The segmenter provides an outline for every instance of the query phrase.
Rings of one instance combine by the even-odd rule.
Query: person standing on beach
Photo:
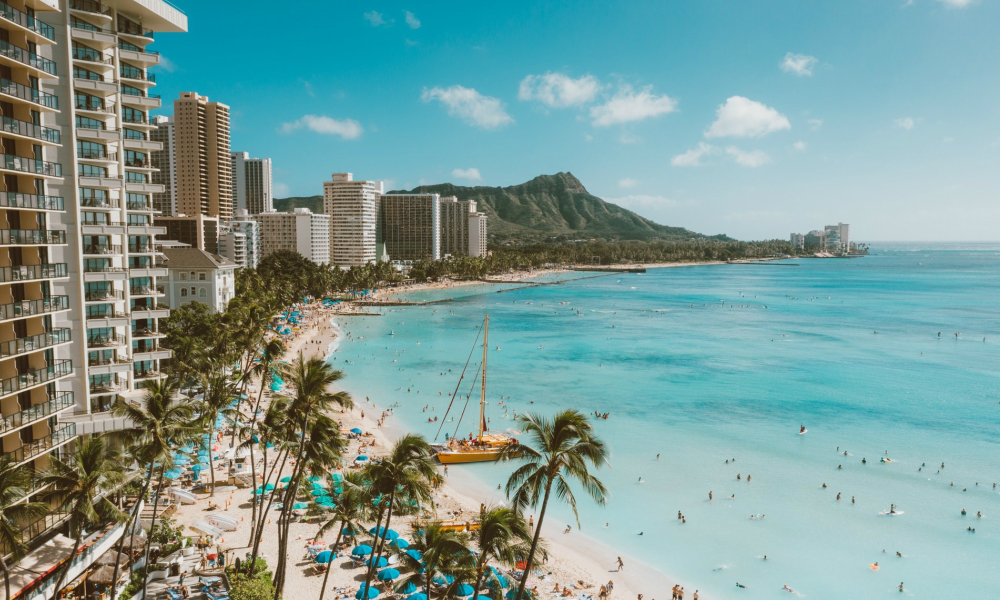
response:
[[[624,568],[624,564],[622,558],[619,556],[617,559],[617,569],[620,573]]]

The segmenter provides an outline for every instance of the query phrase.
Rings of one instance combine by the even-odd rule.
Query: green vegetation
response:
[[[323,198],[320,194],[315,196],[301,197],[291,197],[280,199],[274,199],[274,207],[277,212],[291,212],[296,208],[307,208],[314,213],[324,213]]]

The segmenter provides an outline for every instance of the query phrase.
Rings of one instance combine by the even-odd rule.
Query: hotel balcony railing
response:
[[[8,229],[0,229],[0,245],[43,245],[66,244],[66,239],[65,231],[57,230],[30,230]]]
[[[0,419],[0,434],[4,433],[18,427],[45,417],[72,406],[75,402],[73,392],[58,392],[47,402],[33,406],[11,415]]]
[[[99,160],[117,161],[117,153],[113,152],[108,152],[104,150],[91,148],[89,149],[78,149],[78,158],[84,159]]]
[[[44,127],[27,122],[14,119],[7,116],[2,116],[2,131],[6,133],[28,137],[39,140],[58,144],[61,141],[60,130]]]
[[[127,139],[136,140],[147,140],[148,138],[145,133],[128,129],[123,130],[123,138],[129,140]]]
[[[123,116],[121,120],[125,123],[140,124],[147,124],[147,121],[144,115],[140,114],[129,116]]]
[[[111,10],[110,8],[95,0],[70,0],[70,8],[76,10],[84,11],[107,16],[111,16]]]
[[[67,343],[71,341],[71,328],[60,328],[53,331],[20,338],[0,343],[0,359],[6,358],[35,351],[56,345],[62,343]]]
[[[156,251],[152,244],[129,244],[128,249],[130,253],[152,253]]]
[[[63,197],[26,194],[15,192],[0,192],[0,208],[36,209],[41,210],[52,210],[61,211],[65,210],[64,200]]]
[[[66,263],[49,263],[51,264],[25,265],[9,267],[0,267],[0,283],[6,283],[20,281],[25,281],[43,279],[62,278],[68,276],[68,268]]]
[[[87,22],[76,19],[70,21],[70,26],[73,28],[90,31],[113,34],[113,31]]]
[[[116,308],[112,305],[108,305],[105,307],[88,307],[85,318],[89,320],[96,319],[129,318],[130,314],[128,312]],[[101,310],[91,310],[91,309],[101,308]]]
[[[106,197],[98,197],[92,196],[90,197],[81,197],[80,202],[81,207],[90,208],[118,208],[118,200]]]
[[[110,290],[89,291],[85,292],[85,301],[119,301],[124,299],[124,295],[122,291],[109,289]]]
[[[21,63],[43,71],[52,75],[56,75],[56,62],[39,56],[33,52],[19,46],[0,40],[0,55],[4,56]]]
[[[134,286],[130,288],[130,293],[133,295],[162,295],[162,293],[155,288],[150,286]]]
[[[105,131],[116,131],[114,128],[108,129],[107,125],[105,122],[94,119],[78,117],[75,126],[78,129],[96,130]]]
[[[55,41],[54,28],[21,11],[10,6],[5,2],[0,2],[0,17],[35,32],[50,40]]]
[[[155,378],[160,376],[163,374],[159,371],[154,369],[143,369],[139,370],[134,370],[133,375],[134,379],[138,379]]]
[[[140,328],[132,331],[133,338],[142,338],[158,336],[160,335],[160,332],[149,328]]]
[[[106,366],[120,364],[128,364],[132,362],[131,357],[114,354],[111,356],[101,356],[94,358],[88,358],[88,366]]]
[[[124,78],[147,81],[155,84],[155,74],[149,73],[144,73],[143,70],[134,68],[123,68],[120,69],[120,76]]]
[[[3,154],[2,157],[3,162],[0,167],[5,169],[28,173],[58,177],[62,177],[62,164],[36,160],[32,158]]]
[[[52,109],[58,109],[58,100],[57,96],[45,93],[38,90],[12,81],[4,78],[0,78],[0,93],[12,96]]]
[[[30,460],[71,439],[76,437],[76,427],[75,423],[67,423],[49,435],[26,444],[10,453],[15,463],[19,463]]]
[[[86,265],[85,263],[84,270],[85,273],[106,273],[123,272],[127,270],[124,267],[108,265],[106,266],[102,266]]]
[[[85,244],[83,247],[83,254],[98,255],[116,255],[122,253],[122,246],[118,245],[100,244]]]
[[[3,395],[7,395],[19,392],[24,389],[62,377],[71,374],[73,370],[71,360],[62,360],[57,362],[52,366],[38,369],[0,381],[0,391]]]
[[[100,51],[80,46],[74,46],[72,49],[72,56],[74,59],[106,64],[113,64],[113,57],[106,56]]]
[[[87,348],[105,348],[125,345],[126,341],[124,336],[116,335],[93,335],[87,337]]]
[[[75,108],[78,110],[82,110],[112,114],[115,112],[115,105],[105,105],[104,102],[98,99],[93,99],[93,101],[85,101],[78,98],[75,102]]]
[[[62,295],[48,298],[33,300],[25,300],[18,302],[0,305],[0,320],[5,320],[45,314],[69,309],[69,305],[68,296]]]
[[[151,163],[144,159],[135,158],[131,160],[126,159],[124,162],[125,167],[140,168],[148,168],[152,167]]]
[[[107,381],[104,380],[90,383],[90,389],[91,393],[103,394],[106,393],[113,393],[123,391],[127,389],[127,385],[125,382],[113,381]]]
[[[130,20],[119,14],[118,17],[118,32],[124,34],[144,37],[152,40],[154,37],[154,32],[151,30],[144,29],[141,25]]]
[[[150,210],[154,210],[154,206],[152,202],[127,201],[126,206],[127,210],[146,211]]]

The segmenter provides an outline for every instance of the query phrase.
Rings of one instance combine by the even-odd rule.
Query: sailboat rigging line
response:
[[[473,382],[469,392],[466,397],[466,401],[459,418],[456,423],[456,427],[453,436],[457,436],[458,430],[464,417],[468,404],[471,399],[471,395],[475,388],[479,374],[483,366],[480,363],[479,369],[476,374],[476,377],[473,378]]]
[[[479,337],[482,332],[483,328],[481,325],[478,330],[477,335],[460,377],[456,385],[455,390],[452,395],[448,407],[437,432],[434,436],[435,442],[438,438],[449,413],[466,371],[472,356],[476,349]]]

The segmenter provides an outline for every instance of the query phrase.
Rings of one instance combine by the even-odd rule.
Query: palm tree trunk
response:
[[[147,598],[147,591],[149,566],[149,555],[151,540],[155,525],[158,509],[160,499],[158,493],[163,481],[165,466],[161,465],[157,486],[157,494],[154,505],[149,534],[146,540],[144,550],[144,571],[142,591],[142,597]]]
[[[533,561],[533,557],[537,547],[544,518],[551,491],[551,482],[546,487],[545,495],[534,534],[531,546],[526,561],[525,569],[518,587],[518,591],[513,600],[522,600],[527,580],[529,576]]]
[[[82,543],[83,530],[82,525],[74,540],[74,547],[66,562],[66,565],[62,568],[55,585],[53,589],[58,593],[62,588],[62,584],[65,578],[72,566],[77,553]]]
[[[247,546],[251,546],[253,541],[253,536],[256,529],[258,506],[258,502],[256,502],[252,492],[256,489],[256,471],[254,451],[253,434],[251,429],[250,451],[252,483],[251,498],[252,511],[250,533],[251,538],[248,541]],[[266,446],[265,448],[264,455],[266,469]]]
[[[479,558],[477,566],[477,576],[475,581],[474,592],[471,600],[478,600],[482,582],[485,574],[486,566],[486,561],[487,559],[484,551]]]
[[[269,499],[266,507],[263,507],[259,517],[260,520],[258,524],[255,524],[255,532],[253,542],[253,547],[251,559],[251,564],[254,565],[258,555],[260,543],[264,526],[266,522],[266,515],[273,503],[274,494],[272,493]],[[278,475],[282,471],[287,460],[288,455],[287,450],[284,454],[281,465],[277,471]],[[265,470],[265,478],[261,487],[262,491],[265,489],[270,473]],[[265,455],[265,467],[266,465],[266,453]]]
[[[365,585],[365,590],[369,585],[377,567],[378,561],[381,557],[387,540],[386,540],[391,519],[393,505],[395,492],[395,487],[390,494],[385,525],[384,530],[376,529],[377,555],[373,548],[373,553],[366,576]]]
[[[212,432],[218,416],[216,413],[208,426],[208,442],[209,464],[211,483],[210,499],[214,497],[215,487],[215,479],[212,447],[214,442]]]
[[[117,580],[123,548],[126,537],[131,537],[134,533],[135,525],[139,519],[139,510],[142,498],[146,496],[147,491],[152,472],[152,465],[149,470],[150,476],[145,478],[140,492],[139,499],[136,503],[134,510],[119,542],[117,548],[111,589],[110,600],[115,600],[117,589]]]
[[[279,529],[282,535],[279,536],[279,547],[280,551],[275,572],[276,578],[274,600],[279,600],[283,593],[287,563],[287,538],[291,520],[289,511],[282,511],[287,513],[284,522],[279,521]],[[303,417],[301,428],[301,439],[296,462],[290,483],[285,495],[286,501],[294,501],[299,482],[305,471],[303,461],[308,430],[309,416],[309,410]]]
[[[333,560],[333,555],[340,542],[344,527],[346,526],[346,520],[342,522],[335,542],[331,551],[331,560],[328,566],[324,577],[319,600],[323,600],[324,597]]]

